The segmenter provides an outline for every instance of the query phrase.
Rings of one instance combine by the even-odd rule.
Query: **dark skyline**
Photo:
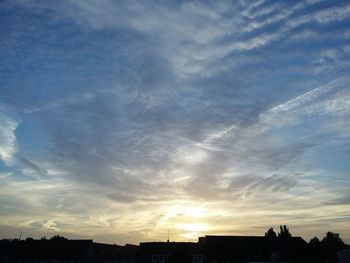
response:
[[[173,241],[192,241],[205,234],[262,235],[269,226],[289,225],[295,234],[308,240],[314,236],[323,236],[326,230],[338,233],[350,244],[350,131],[350,5],[348,1],[222,1],[15,1],[5,0],[0,3],[0,237],[32,236],[37,238],[58,234],[73,238],[91,238],[100,242],[117,243],[136,243],[140,241],[166,240],[168,231]]]

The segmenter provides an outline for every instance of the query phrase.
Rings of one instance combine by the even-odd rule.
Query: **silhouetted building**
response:
[[[299,262],[322,262],[319,257],[317,259],[308,244],[300,237],[284,237],[242,236],[206,236],[199,238],[198,242],[148,242],[140,243],[140,246],[130,245],[123,246],[95,243],[91,240],[70,240],[62,238],[51,240],[38,240],[28,239],[24,241],[12,240],[0,240],[0,263],[209,263],[260,262],[282,262],[286,263]],[[339,258],[346,262],[349,252],[346,251],[338,253]]]
[[[117,262],[116,259],[118,255],[117,256],[118,245],[114,245],[99,243],[93,243],[93,248],[95,253],[96,263],[115,263]]]
[[[12,241],[6,240],[1,240],[0,245],[0,263],[134,263],[136,260],[136,253],[138,246],[132,245],[127,245],[123,246],[95,243],[91,240],[70,240],[62,238],[52,240],[39,240],[29,239],[21,241],[16,240]]]
[[[15,245],[15,257],[17,263],[94,263],[96,260],[92,240],[28,240],[24,241],[18,241]]]
[[[13,258],[15,253],[14,252],[14,247],[13,243],[17,241],[12,241],[4,239],[5,240],[0,240],[0,263],[6,263],[13,262],[14,260]]]
[[[96,262],[99,263],[135,263],[136,259],[136,253],[138,249],[138,246],[134,245],[128,244],[124,246],[112,245],[98,243],[94,243],[94,248],[96,255]]]
[[[134,245],[130,244],[126,244],[125,246],[120,246],[117,251],[117,257],[118,261],[115,263],[132,263],[136,262],[136,254],[138,250],[139,246]]]
[[[253,262],[312,262],[308,255],[308,245],[301,237],[279,238],[277,237],[271,238],[259,236],[207,236],[199,238],[199,243],[204,247],[206,262],[212,263]]]
[[[188,263],[192,262],[195,263],[204,263],[204,255],[202,247],[199,243],[187,242],[147,242],[145,243],[140,243],[139,249],[137,255],[137,263],[163,263],[167,262],[171,263],[175,262]]]

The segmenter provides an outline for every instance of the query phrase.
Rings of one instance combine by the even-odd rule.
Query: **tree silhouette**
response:
[[[312,238],[309,242],[309,246],[312,254],[313,254],[314,258],[320,261],[325,262],[333,263],[338,262],[336,253],[341,250],[345,249],[346,245],[343,241],[338,233],[328,232],[327,232],[324,237],[321,241],[316,237]]]
[[[284,238],[288,238],[292,237],[292,235],[289,230],[287,226],[285,225],[281,226],[283,225],[280,225],[280,232],[278,233],[278,237]]]
[[[265,231],[265,237],[273,238],[277,236],[275,231],[274,230],[272,226],[271,229],[270,227],[266,233]]]
[[[322,258],[321,253],[321,242],[315,235],[309,242],[310,253],[313,259],[316,260],[321,261]]]
[[[343,248],[345,244],[343,240],[341,239],[339,233],[327,232],[325,236],[322,240],[322,243],[328,246],[328,247],[332,247],[337,249],[339,248]]]
[[[327,232],[321,242],[321,250],[324,257],[324,259],[329,260],[327,261],[331,263],[335,262],[338,262],[336,252],[345,249],[345,244],[338,233],[328,232]]]
[[[50,238],[51,241],[63,241],[68,239],[64,237],[59,235],[56,235]]]
[[[316,237],[316,236],[312,238],[309,242],[310,247],[317,248],[319,248],[321,244],[320,240]]]

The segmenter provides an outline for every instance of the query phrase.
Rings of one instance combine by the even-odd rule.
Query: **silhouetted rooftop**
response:
[[[18,241],[15,246],[16,246],[16,251],[18,258],[22,257],[40,259],[48,258],[63,259],[69,258],[72,259],[81,259],[88,250],[92,248],[93,240],[27,240],[25,241]]]
[[[254,257],[269,260],[272,254],[275,254],[282,259],[306,258],[305,257],[307,253],[308,244],[300,237],[292,237],[288,238],[256,236],[214,236],[208,235],[199,239],[199,243],[204,246],[208,257],[216,257],[218,256],[222,259],[227,259],[231,258],[240,259],[250,258]]]

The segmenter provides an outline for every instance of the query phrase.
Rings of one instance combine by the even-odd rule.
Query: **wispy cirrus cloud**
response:
[[[13,163],[15,155],[17,151],[17,142],[16,138],[15,131],[18,125],[18,123],[15,119],[10,116],[8,110],[2,105],[0,105],[0,160],[6,165],[10,165]]]

